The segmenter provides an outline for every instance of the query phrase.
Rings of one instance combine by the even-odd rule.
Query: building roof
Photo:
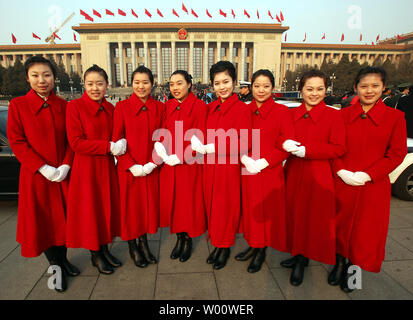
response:
[[[22,51],[26,52],[41,51],[72,51],[76,50],[76,51],[81,49],[81,45],[79,44],[36,44],[34,45],[0,45],[0,52],[13,52]]]
[[[301,49],[306,50],[310,49],[321,50],[341,51],[345,50],[354,51],[404,51],[409,47],[405,46],[393,45],[389,44],[383,45],[359,45],[337,44],[314,44],[302,43],[304,44],[296,43],[282,43],[282,50],[289,49]]]
[[[378,42],[380,44],[396,44],[400,45],[401,44],[405,44],[405,42],[409,40],[413,40],[413,32],[409,33],[400,35],[402,38],[403,39],[398,39],[397,36],[391,37],[393,38],[383,40]]]
[[[281,26],[281,24],[256,24],[248,23],[250,24],[218,23],[94,23],[92,24],[81,24],[78,26],[74,26],[71,28],[79,33],[117,32],[134,32],[138,31],[155,32],[176,32],[180,29],[183,28],[190,32],[247,32],[254,33],[258,32],[263,33],[282,33],[290,29],[289,27]]]

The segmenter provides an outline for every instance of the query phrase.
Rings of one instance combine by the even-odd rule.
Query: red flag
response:
[[[84,12],[84,11],[80,9],[80,14],[86,17],[88,14]]]
[[[54,38],[58,38],[60,41],[61,39],[54,31],[53,33]]]
[[[279,18],[278,14],[276,14],[276,18],[279,23],[282,23],[281,19]]]
[[[231,12],[233,16],[234,19],[236,16],[233,9],[231,9]]]
[[[360,42],[361,42],[363,38],[362,34],[360,34]]]
[[[173,14],[179,18],[180,17],[175,10],[176,9],[172,9]]]
[[[250,17],[250,16],[248,12],[244,9],[244,15],[246,15],[249,19]]]
[[[379,34],[376,39],[376,42],[378,42],[380,38],[380,34]]]
[[[227,14],[220,9],[219,12],[219,14],[225,17],[226,19],[227,15]]]
[[[341,37],[341,42],[345,41],[344,40],[344,32]]]
[[[259,12],[257,9],[257,18],[260,19]]]
[[[322,39],[322,40],[326,39],[326,36],[324,32]]]
[[[106,11],[106,15],[110,15],[114,16],[114,13],[107,9],[105,9]]]
[[[164,17],[160,10],[158,8],[157,10],[157,14],[163,18]]]
[[[188,11],[183,2],[182,4],[182,10],[188,14]]]
[[[398,34],[397,37],[398,40],[402,40],[405,38],[403,37]]]
[[[132,8],[131,11],[132,15],[134,15],[137,19],[138,17],[138,16],[134,11]]]
[[[274,19],[270,11],[271,10],[268,10],[268,14],[271,18],[273,21]]]
[[[373,41],[372,43],[373,47],[375,45]]]
[[[145,8],[145,13],[150,19],[152,17],[151,13],[146,9]]]
[[[281,21],[284,21],[284,17],[282,11],[280,11],[280,17]]]
[[[198,16],[194,10],[192,8],[191,10],[191,14],[195,16],[197,19],[198,17]]]
[[[82,10],[80,10],[80,14],[84,16],[85,19],[90,21],[93,22],[94,22],[94,19],[87,14],[87,13]]]
[[[93,8],[93,13],[94,15],[100,17],[98,18],[102,18],[101,14],[97,11],[94,9]]]
[[[287,42],[287,32],[285,35],[285,40],[283,41]]]
[[[307,39],[307,34],[305,32],[305,37],[303,41],[304,43]]]
[[[73,33],[74,37],[74,41],[77,42],[77,38],[75,33]]]
[[[35,38],[41,40],[41,38],[34,33],[32,33],[33,38]]]
[[[118,14],[124,16],[126,16],[126,13],[120,9],[118,9]]]
[[[11,34],[12,36],[12,41],[15,45],[17,41],[17,40],[13,33]]]
[[[206,11],[206,13],[208,17],[212,18],[212,16],[209,12],[207,8]]]

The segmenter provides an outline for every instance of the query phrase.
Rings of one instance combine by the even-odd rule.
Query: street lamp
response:
[[[60,94],[60,90],[59,86],[60,82],[59,78],[56,78],[55,82],[56,84],[57,94],[59,95]]]
[[[336,79],[336,77],[334,73],[333,73],[331,77],[330,75],[330,79],[332,83],[331,88],[331,92],[333,96],[334,90],[334,82]]]
[[[296,91],[298,91],[298,85],[300,81],[300,79],[298,76],[295,81],[296,83]]]
[[[283,82],[284,88],[284,92],[288,91],[287,90],[287,84],[288,82],[286,78],[284,78]]]

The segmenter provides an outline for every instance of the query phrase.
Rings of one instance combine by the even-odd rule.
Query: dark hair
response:
[[[357,75],[355,80],[354,82],[354,86],[357,87],[357,86],[361,80],[363,78],[369,74],[377,74],[381,76],[382,81],[385,86],[387,82],[387,74],[385,70],[383,68],[379,67],[375,67],[367,66],[369,67],[362,68]]]
[[[321,71],[316,69],[312,69],[304,73],[301,78],[299,84],[299,91],[302,91],[308,79],[317,77],[323,79],[326,89],[327,87],[327,77],[325,73]]]
[[[143,73],[147,74],[152,85],[153,87],[154,83],[154,77],[151,70],[148,68],[144,66],[139,66],[132,74],[131,79],[131,83],[133,83],[133,80],[136,74],[139,73]]]
[[[99,65],[94,64],[93,66],[86,70],[86,72],[84,74],[84,82],[86,79],[86,77],[88,73],[94,72],[98,73],[102,76],[103,76],[107,84],[108,82],[109,84],[108,77],[108,76],[105,70],[98,66]]]
[[[24,64],[24,65],[26,76],[28,76],[28,72],[31,66],[32,66],[35,64],[45,64],[49,66],[52,72],[55,79],[56,79],[56,70],[55,66],[51,63],[51,61],[41,56],[33,56],[26,60],[26,61]]]
[[[275,87],[275,80],[274,76],[270,70],[262,69],[257,71],[253,74],[251,81],[251,85],[253,85],[256,80],[259,76],[263,76],[268,77],[271,83],[273,88]]]
[[[172,78],[172,76],[179,74],[183,76],[185,80],[188,84],[191,84],[191,86],[188,91],[191,92],[192,88],[192,77],[187,71],[183,70],[177,70],[171,74],[170,78]]]
[[[227,61],[220,61],[215,64],[211,66],[210,73],[210,80],[212,84],[213,82],[216,74],[223,72],[227,72],[228,74],[232,79],[235,84],[236,80],[236,71],[234,66],[231,62]]]

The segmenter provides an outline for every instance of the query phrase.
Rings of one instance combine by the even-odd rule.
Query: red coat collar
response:
[[[111,112],[111,111],[108,106],[108,103],[104,97],[101,104],[100,104],[89,97],[85,91],[80,99],[92,107],[92,111],[93,110],[95,115],[98,114],[99,111],[102,110],[101,108],[110,114]]]
[[[188,118],[190,116],[194,107],[195,101],[196,103],[197,98],[191,91],[186,98],[181,104],[177,99],[172,99],[170,100],[166,103],[167,107],[167,115],[168,117],[177,110],[178,106],[185,114]]]
[[[36,115],[42,110],[44,105],[46,104],[49,106],[53,104],[58,101],[58,99],[52,90],[49,95],[49,96],[46,101],[41,98],[32,88],[27,94],[26,97],[29,101],[29,105],[32,112]]]
[[[327,107],[323,101],[319,103],[319,104],[312,108],[311,112],[307,110],[304,101],[302,104],[297,110],[295,113],[294,118],[295,123],[297,121],[301,118],[305,116],[305,114],[308,114],[310,119],[315,123],[319,121],[324,111]]]
[[[379,99],[374,107],[367,112],[367,118],[371,119],[373,123],[377,126],[379,125],[383,118],[385,111],[386,108],[389,108],[383,103],[382,99]],[[350,107],[350,121],[351,123],[355,121],[356,119],[360,119],[363,114],[365,114],[365,113],[359,101],[357,103]]]
[[[156,107],[155,100],[149,95],[147,100],[146,103],[144,103],[139,99],[135,93],[133,93],[130,98],[129,101],[133,104],[131,105],[136,106],[136,114],[137,114],[141,111],[142,111],[143,106],[144,107],[148,108],[146,109],[152,112]]]
[[[256,100],[254,98],[253,100],[249,105],[250,108],[253,113],[256,114],[264,119],[266,119],[268,116],[273,110],[273,108],[277,106],[277,105],[273,99],[272,95],[268,100],[264,102],[260,108],[258,108],[256,104]],[[257,113],[258,110],[258,115]]]
[[[213,107],[211,111],[212,113],[217,111],[218,109],[219,108],[221,112],[225,115],[236,103],[240,102],[239,98],[238,97],[235,93],[230,97],[223,103],[222,103],[220,98],[219,97],[212,106]]]

